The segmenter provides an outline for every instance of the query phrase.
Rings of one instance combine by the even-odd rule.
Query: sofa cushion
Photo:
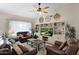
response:
[[[78,48],[76,45],[69,45],[66,50],[65,53],[68,55],[73,55],[77,54]]]
[[[5,52],[8,51],[6,52],[10,51],[8,48],[2,48],[1,50],[0,48],[0,52]]]

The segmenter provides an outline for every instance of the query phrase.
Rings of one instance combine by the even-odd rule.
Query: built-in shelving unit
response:
[[[35,29],[37,34],[38,33],[39,35],[44,36],[45,35],[45,36],[48,36],[49,38],[48,41],[50,41],[51,42],[55,40],[62,40],[63,39],[64,42],[64,39],[65,39],[65,22],[63,20],[62,21],[61,20],[55,20],[52,17],[51,20],[48,22],[45,21],[45,17],[44,20],[42,18],[43,22],[41,23],[39,22],[39,20],[37,21],[37,23],[35,24]],[[53,40],[51,41],[51,40]]]
[[[35,29],[37,33],[40,31],[40,33],[44,31],[44,29],[46,29],[50,30],[50,28],[53,32],[53,34],[61,35],[62,34],[66,34],[64,33],[65,31],[65,26],[64,28],[65,24],[64,22],[56,22],[54,23],[50,23],[38,24],[34,25],[36,26]]]

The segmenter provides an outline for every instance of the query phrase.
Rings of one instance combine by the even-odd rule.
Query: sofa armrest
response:
[[[0,52],[0,55],[11,55],[11,52]]]
[[[1,49],[0,50],[0,55],[10,55],[11,54],[11,50],[7,48],[3,48]]]

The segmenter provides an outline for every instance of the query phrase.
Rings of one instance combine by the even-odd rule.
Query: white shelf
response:
[[[64,20],[60,20],[58,21],[58,20],[51,19],[49,22],[47,22],[44,20],[44,22],[42,23],[39,22],[39,19],[38,22],[35,24],[35,27],[36,25],[39,25],[39,30],[38,30],[39,32],[38,32],[41,37],[40,31],[41,32],[41,28],[45,28],[44,26],[43,27],[41,27],[41,24],[45,25],[45,24],[48,24],[48,26],[46,26],[46,28],[53,28],[53,36],[47,36],[48,37],[48,40],[49,42],[52,42],[58,39],[58,40],[63,40],[64,41],[65,38],[65,21]],[[54,25],[55,23],[62,23],[63,22],[64,24],[63,27],[60,28],[64,28],[64,30],[63,30],[63,34],[55,34],[55,26]],[[51,24],[52,26],[49,25]],[[50,27],[49,26],[50,26]],[[52,40],[52,41],[51,41]]]

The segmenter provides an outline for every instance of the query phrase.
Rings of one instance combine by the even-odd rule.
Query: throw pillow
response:
[[[35,49],[35,48],[32,47],[26,43],[23,43],[23,45],[29,50],[27,51],[31,51]]]

